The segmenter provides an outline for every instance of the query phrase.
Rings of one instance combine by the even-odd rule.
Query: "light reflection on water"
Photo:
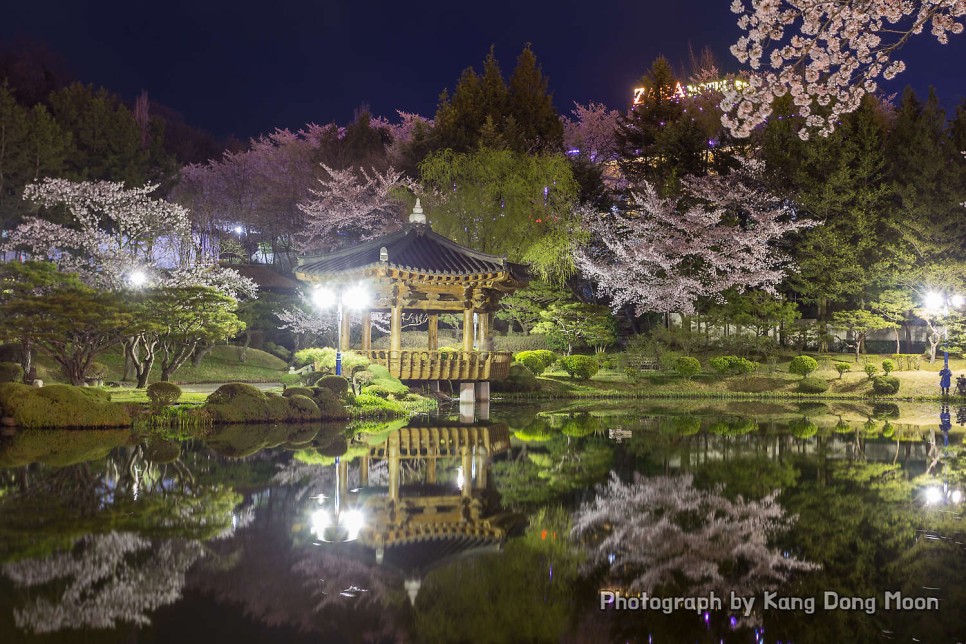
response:
[[[350,641],[469,641],[485,635],[492,641],[872,641],[887,640],[955,641],[963,635],[958,617],[966,559],[962,521],[963,453],[960,424],[942,431],[939,408],[880,405],[733,402],[716,405],[675,401],[646,405],[528,407],[493,405],[492,420],[460,425],[456,419],[424,419],[412,426],[368,424],[360,431],[330,426],[223,427],[204,438],[181,441],[134,436],[129,432],[21,432],[0,439],[0,641],[31,641],[47,632],[67,640],[85,630],[96,640],[182,641],[219,641],[219,631],[198,626],[199,615],[216,618],[232,641],[317,641],[320,633]],[[600,592],[641,592],[660,598],[724,595],[721,610],[600,610]],[[915,600],[938,597],[940,607],[885,611],[887,592]],[[875,602],[875,611],[824,609],[822,600],[830,594]],[[728,590],[756,603],[748,615],[728,605]],[[336,528],[319,528],[321,510]],[[766,590],[787,602],[766,604]]]

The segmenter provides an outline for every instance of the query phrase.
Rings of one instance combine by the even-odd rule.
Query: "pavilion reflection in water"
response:
[[[384,442],[369,446],[367,453],[358,458],[360,486],[348,490],[348,461],[342,458],[337,465],[336,497],[342,505],[363,516],[356,542],[345,552],[374,564],[398,570],[406,577],[405,587],[413,603],[424,574],[431,569],[461,558],[500,551],[507,538],[521,533],[526,523],[525,516],[503,510],[488,477],[491,459],[508,451],[510,443],[508,426],[502,423],[410,425],[393,431]],[[370,468],[382,461],[388,466],[388,485],[370,485]]]

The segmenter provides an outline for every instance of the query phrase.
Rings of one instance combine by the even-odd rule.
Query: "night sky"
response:
[[[374,114],[394,117],[396,109],[432,116],[441,90],[454,87],[460,73],[467,66],[479,67],[492,43],[506,75],[512,70],[518,52],[529,41],[549,79],[558,111],[569,112],[574,102],[599,101],[624,110],[632,87],[658,54],[666,55],[677,68],[687,63],[689,48],[711,47],[725,70],[738,70],[727,48],[740,34],[728,0],[669,0],[661,2],[601,0],[578,2],[570,0],[469,2],[430,0],[403,2],[308,0],[249,3],[223,0],[183,2],[42,1],[7,3],[0,19],[0,39],[8,45],[18,38],[45,44],[65,58],[70,74],[82,81],[105,86],[131,101],[142,88],[154,99],[182,113],[188,123],[222,136],[248,137],[278,127],[297,128],[306,123],[349,122],[357,106],[367,103]],[[966,35],[954,36],[945,47],[925,34],[902,52],[908,69],[887,87],[896,93],[909,83],[923,96],[929,85],[936,85],[945,108],[951,109],[966,96]]]

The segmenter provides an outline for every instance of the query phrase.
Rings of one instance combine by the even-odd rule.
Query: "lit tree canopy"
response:
[[[783,235],[806,225],[795,220],[787,204],[756,187],[748,173],[734,173],[728,176],[717,175],[685,180],[683,197],[663,198],[646,181],[639,192],[634,194],[629,211],[587,216],[587,223],[598,241],[576,252],[576,263],[585,276],[596,282],[599,295],[610,298],[614,311],[631,304],[639,314],[647,311],[693,313],[698,296],[719,296],[727,290],[761,287],[769,291],[783,278],[785,259],[773,246]]]
[[[660,589],[696,595],[714,591],[723,594],[732,591],[740,595],[749,595],[781,585],[795,571],[816,569],[816,565],[785,555],[768,545],[768,540],[787,530],[794,522],[794,517],[788,517],[776,500],[777,490],[758,501],[747,501],[740,497],[730,500],[724,496],[722,485],[706,491],[694,488],[691,474],[674,477],[652,477],[625,484],[613,472],[610,481],[599,488],[595,499],[583,505],[575,512],[572,535],[593,541],[588,562],[590,566],[609,565],[612,579],[626,586],[629,592],[654,592]]]
[[[404,185],[401,173],[391,169],[381,173],[360,168],[339,170],[322,164],[327,177],[319,179],[321,188],[309,190],[315,197],[298,205],[304,214],[305,225],[297,240],[302,250],[330,250],[347,242],[374,238],[398,228],[401,223],[399,218],[400,204],[396,190]]]
[[[195,255],[190,236],[191,227],[187,210],[182,206],[149,196],[158,187],[149,184],[138,188],[128,188],[117,182],[74,182],[62,179],[46,179],[25,187],[24,198],[48,210],[65,209],[68,223],[62,225],[37,217],[29,218],[11,232],[1,249],[26,251],[35,259],[50,259],[63,271],[76,273],[87,283],[98,288],[115,289],[126,287],[135,273],[140,272],[154,283],[166,282],[173,286],[197,285],[214,287],[231,297],[256,295],[257,286],[231,269],[224,269],[206,262],[206,257]]]
[[[747,86],[727,92],[721,107],[727,112],[722,121],[736,136],[744,137],[771,115],[773,98],[790,93],[806,124],[798,133],[804,140],[812,131],[824,136],[833,131],[840,115],[857,109],[864,94],[876,92],[878,78],[891,79],[906,67],[894,54],[910,38],[928,28],[938,41],[945,44],[949,35],[962,33],[966,4],[961,0],[837,0],[833,2],[818,0],[753,0],[748,9],[742,0],[732,0],[732,11],[741,15],[737,25],[746,32],[730,49],[737,59],[754,69]]]
[[[485,148],[469,153],[458,153],[448,150],[431,155],[420,166],[425,189],[424,200],[434,230],[462,244],[486,253],[507,255],[510,261],[530,263],[535,273],[545,280],[558,281],[574,272],[570,251],[583,234],[573,208],[577,195],[577,186],[566,157],[559,154],[525,155],[506,149]]]

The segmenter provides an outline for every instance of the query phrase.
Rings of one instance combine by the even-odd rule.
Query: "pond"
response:
[[[471,420],[456,413],[381,424],[218,427],[202,439],[178,440],[123,431],[21,431],[0,437],[0,642],[316,642],[323,641],[662,642],[963,641],[966,564],[961,488],[966,472],[962,441],[966,408],[852,404],[674,401],[529,406],[494,404]]]

